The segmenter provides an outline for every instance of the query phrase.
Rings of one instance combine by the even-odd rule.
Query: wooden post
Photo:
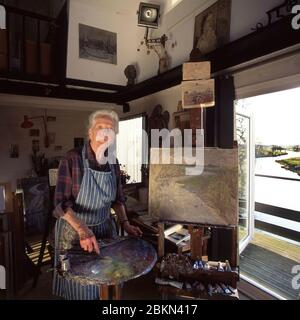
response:
[[[121,300],[122,292],[121,285],[114,285],[113,288],[113,300]]]
[[[109,300],[109,289],[108,285],[102,284],[104,285],[100,285],[100,300]]]
[[[165,254],[164,249],[164,241],[165,237],[164,232],[164,224],[163,222],[159,222],[158,225],[159,236],[158,239],[158,258],[162,258],[164,255]]]
[[[191,225],[189,226],[189,230],[191,237],[190,243],[191,241],[191,247],[192,259],[197,260],[202,260],[202,256],[203,254],[202,249],[204,232],[204,228],[202,227],[198,227]]]

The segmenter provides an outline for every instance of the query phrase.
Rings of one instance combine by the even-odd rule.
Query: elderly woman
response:
[[[60,163],[55,194],[55,206],[54,215],[57,219],[55,234],[55,263],[58,264],[58,256],[79,243],[83,250],[99,254],[101,249],[96,239],[103,239],[114,238],[117,234],[115,224],[110,215],[111,208],[113,208],[126,232],[131,235],[138,236],[142,234],[140,229],[129,224],[125,211],[123,194],[120,176],[120,169],[118,163],[114,157],[109,157],[108,154],[118,132],[118,116],[114,111],[100,110],[90,115],[88,129],[88,140],[82,148],[69,151],[66,156]],[[88,300],[99,299],[99,288],[95,286],[82,286],[74,281],[65,279],[55,270],[53,288],[54,294],[66,299],[79,300]]]

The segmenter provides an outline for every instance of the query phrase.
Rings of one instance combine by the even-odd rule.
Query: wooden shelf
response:
[[[86,100],[90,101],[115,103],[120,105],[172,87],[181,84],[182,80],[182,64],[160,75],[156,76],[130,87],[117,86],[109,83],[101,83],[72,79],[60,78],[58,87],[51,87],[50,93],[48,86],[42,86],[38,83],[24,84],[13,81],[5,80],[1,80],[0,87],[0,93],[6,93],[68,99]],[[261,29],[226,45],[205,56],[204,59],[211,61],[212,71],[212,75],[227,69],[259,58],[285,49],[291,47],[300,43],[300,32],[295,30],[291,26],[291,15]],[[99,92],[88,89],[90,88],[118,90],[118,92]],[[66,88],[65,84],[72,84],[81,87],[77,88]],[[86,89],[79,88],[86,87]]]

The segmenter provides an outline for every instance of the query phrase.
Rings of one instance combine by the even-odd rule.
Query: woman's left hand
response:
[[[124,230],[130,235],[137,237],[141,237],[143,234],[139,227],[130,225],[129,222],[126,221],[123,226]]]

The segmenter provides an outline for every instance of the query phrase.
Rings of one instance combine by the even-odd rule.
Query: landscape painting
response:
[[[192,167],[185,164],[150,164],[149,214],[156,220],[174,222],[185,224],[195,224],[209,226],[237,226],[238,220],[238,153],[237,149],[229,150],[213,148],[205,148],[204,155],[204,170],[202,174],[190,176],[186,175],[186,169]],[[175,150],[171,149],[171,163],[173,163],[174,153]],[[151,149],[151,154],[153,154],[158,149]]]
[[[104,30],[81,24],[79,24],[79,56],[80,58],[92,60],[107,63],[113,64],[117,65],[117,34],[109,31]]]

